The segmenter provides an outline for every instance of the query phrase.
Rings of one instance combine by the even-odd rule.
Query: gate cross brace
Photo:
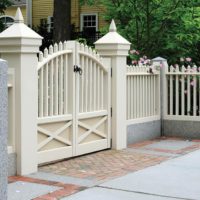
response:
[[[71,121],[69,122],[54,132],[52,132],[40,127],[38,127],[38,131],[48,136],[49,136],[49,137],[38,145],[38,150],[39,150],[44,146],[54,139],[60,142],[70,146],[72,145],[71,142],[65,139],[64,139],[58,135],[61,133],[65,130],[72,125],[72,121]]]
[[[103,118],[97,123],[93,126],[90,126],[84,123],[79,121],[78,124],[79,125],[84,128],[88,130],[89,131],[87,131],[82,135],[78,138],[78,143],[80,143],[82,141],[89,135],[93,132],[95,134],[103,138],[106,138],[106,135],[100,131],[96,129],[98,128],[96,127],[99,127],[103,122],[107,120],[107,116],[106,116]]]

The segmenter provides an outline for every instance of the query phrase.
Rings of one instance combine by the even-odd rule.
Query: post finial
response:
[[[116,32],[117,30],[116,25],[114,20],[112,18],[112,21],[109,28],[109,32]]]
[[[16,12],[15,19],[15,23],[24,23],[24,19],[20,8],[18,7]]]

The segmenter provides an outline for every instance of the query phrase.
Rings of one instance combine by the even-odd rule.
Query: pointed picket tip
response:
[[[24,19],[20,8],[18,7],[16,12],[15,19],[15,23],[24,23]]]
[[[117,28],[114,20],[113,18],[109,28],[109,32],[117,32]]]

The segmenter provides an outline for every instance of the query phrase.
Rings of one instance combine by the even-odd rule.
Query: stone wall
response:
[[[129,125],[127,128],[127,144],[131,144],[147,140],[152,139],[153,139],[157,138],[161,136],[161,122],[160,120],[156,120],[154,121],[146,122],[135,124]]]
[[[7,142],[8,122],[8,116],[7,112],[8,98],[7,79],[7,62],[0,59],[0,199],[7,199],[7,173],[8,175],[7,166],[8,161],[7,150]]]

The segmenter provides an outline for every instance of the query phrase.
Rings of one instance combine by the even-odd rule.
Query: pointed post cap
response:
[[[16,52],[37,53],[39,50],[39,46],[41,46],[42,42],[42,37],[37,33],[31,29],[25,24],[24,23],[24,19],[20,9],[19,7],[16,12],[15,18],[15,22],[10,26],[2,32],[0,34],[0,52]],[[9,48],[4,48],[7,47]]]
[[[15,23],[24,23],[24,19],[20,8],[18,7],[16,12],[15,19]]]
[[[120,55],[127,56],[130,48],[131,43],[128,41],[117,32],[117,28],[115,23],[113,19],[112,21],[109,28],[109,32],[93,44],[95,44],[95,46],[96,50],[101,54],[99,55],[107,56],[116,55]]]
[[[114,20],[112,18],[112,21],[109,28],[109,32],[117,32],[117,28]]]
[[[152,61],[157,62],[158,62],[161,61],[159,62],[167,61],[165,58],[159,57],[155,57],[157,58],[152,59]]]

